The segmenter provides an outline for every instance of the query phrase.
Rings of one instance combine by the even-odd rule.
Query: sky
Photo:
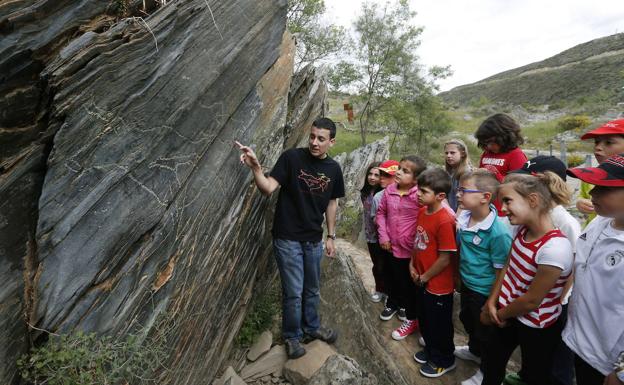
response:
[[[421,36],[421,46],[416,50],[423,65],[450,65],[454,73],[452,77],[439,81],[442,91],[477,81],[503,71],[545,59],[576,45],[595,39],[624,31],[624,0],[436,0],[410,0],[411,8],[417,12],[414,24],[425,28]],[[335,24],[351,27],[351,23],[357,16],[364,0],[325,0],[328,20]],[[381,6],[386,2],[382,0],[368,0]]]

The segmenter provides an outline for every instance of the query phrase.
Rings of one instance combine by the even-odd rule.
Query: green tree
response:
[[[310,64],[314,64],[322,60],[330,57],[341,51],[348,43],[347,32],[344,27],[332,25],[328,25],[322,21],[322,16],[326,11],[324,0],[288,0],[287,20],[289,31],[296,37],[297,45],[295,66],[297,71],[305,65]]]
[[[435,82],[439,79],[447,76],[451,73],[449,67],[435,67],[430,70],[428,78],[421,77],[418,66],[410,68],[405,68],[401,75],[400,87],[396,89],[380,111],[380,122],[384,122],[387,126],[392,128],[393,136],[390,148],[394,149],[398,135],[403,133],[407,140],[404,144],[409,152],[413,152],[412,146],[416,147],[415,151],[426,157],[431,139],[444,135],[450,126],[450,118],[445,107],[441,101],[434,93],[438,88]]]

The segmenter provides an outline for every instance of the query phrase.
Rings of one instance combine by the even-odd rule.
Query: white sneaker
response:
[[[479,369],[473,376],[468,379],[461,382],[461,385],[481,385],[483,378],[483,373]]]
[[[460,346],[455,348],[454,355],[458,358],[464,360],[469,360],[479,364],[481,363],[481,358],[477,356],[471,352],[470,351],[468,346]]]
[[[418,340],[418,341],[420,345],[420,346],[425,347],[426,345],[426,343],[423,337],[421,335]]]
[[[382,301],[384,297],[384,294],[376,291],[371,296],[371,301],[377,303]]]

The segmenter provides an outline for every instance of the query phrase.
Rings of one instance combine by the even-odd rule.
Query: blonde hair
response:
[[[458,139],[452,139],[444,143],[444,148],[448,145],[456,145],[460,153],[461,159],[459,165],[455,168],[450,167],[445,160],[445,169],[448,174],[455,178],[459,180],[463,174],[469,171],[473,168],[468,152],[467,146],[462,140]]]
[[[542,173],[530,174],[511,173],[506,176],[502,185],[500,186],[509,185],[517,192],[526,199],[532,193],[537,193],[539,197],[539,209],[542,214],[549,211],[553,207],[553,202],[559,205],[569,205],[571,201],[571,193],[566,183],[556,174],[550,171],[546,171]]]

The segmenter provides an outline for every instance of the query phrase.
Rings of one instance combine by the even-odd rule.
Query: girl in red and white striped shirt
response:
[[[504,211],[512,225],[518,225],[508,260],[494,286],[481,316],[481,321],[486,324],[493,324],[498,326],[485,351],[483,385],[501,384],[505,376],[505,367],[514,349],[520,345],[523,365],[523,379],[529,384],[542,385],[552,383],[550,375],[555,349],[560,341],[562,326],[559,320],[563,288],[572,271],[573,259],[572,247],[565,235],[553,225],[549,211],[553,204],[569,205],[571,194],[562,179],[552,172],[532,175],[509,174],[498,190],[498,195],[502,202]]]

